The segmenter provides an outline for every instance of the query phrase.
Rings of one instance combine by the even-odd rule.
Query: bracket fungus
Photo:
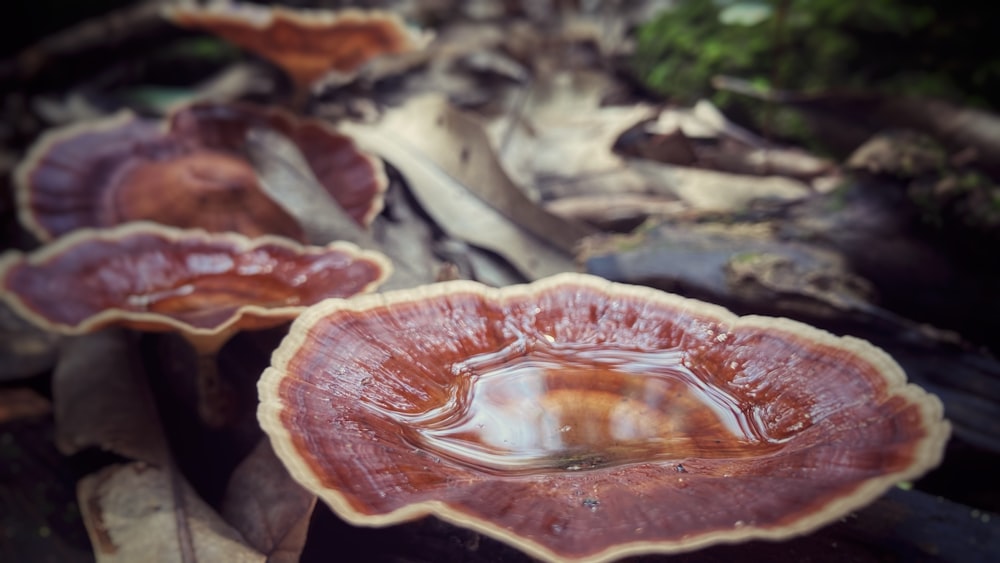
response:
[[[181,138],[194,139],[200,146],[237,154],[246,153],[245,140],[248,132],[254,128],[268,129],[284,136],[297,148],[320,184],[338,205],[359,225],[367,228],[383,208],[384,198],[389,182],[381,160],[358,147],[350,136],[341,133],[328,123],[319,119],[303,118],[276,107],[234,102],[230,103],[198,103],[179,109],[170,116],[170,131]]]
[[[83,229],[28,254],[10,250],[0,258],[0,294],[20,316],[45,329],[64,334],[85,334],[112,324],[149,332],[177,332],[190,343],[199,357],[199,386],[204,389],[219,388],[214,356],[237,331],[270,328],[291,320],[309,305],[329,297],[346,297],[374,290],[392,271],[388,259],[376,252],[361,250],[350,243],[336,242],[326,246],[304,246],[280,237],[247,238],[237,234],[175,229],[142,221],[105,230]],[[207,402],[200,405],[207,423],[218,416]]]
[[[263,192],[253,166],[243,154],[243,137],[250,127],[270,128],[288,137],[300,150],[325,190],[360,224],[366,227],[381,209],[388,181],[380,160],[356,147],[352,140],[322,121],[298,118],[281,110],[244,103],[198,104],[176,110],[166,123],[140,118],[126,111],[105,119],[72,125],[49,132],[35,143],[16,171],[16,192],[21,222],[43,242],[83,227],[107,227],[131,221],[146,220],[182,228],[202,228],[213,232],[234,231],[250,236],[273,234],[303,240],[305,235],[296,220]]]
[[[719,543],[761,538],[780,539],[807,533],[871,502],[898,481],[915,478],[939,463],[950,430],[938,398],[909,383],[895,361],[865,341],[833,335],[788,319],[736,316],[723,308],[647,288],[618,284],[583,274],[562,274],[530,284],[496,289],[463,280],[316,304],[297,319],[260,380],[258,418],[291,475],[355,525],[384,526],[432,515],[512,544],[535,557],[550,560],[601,561],[642,553],[676,553]]]
[[[179,26],[207,31],[275,63],[286,72],[300,92],[307,92],[313,84],[331,73],[337,73],[345,81],[353,78],[362,67],[376,57],[401,54],[422,50],[429,42],[431,36],[408,27],[399,16],[390,12],[350,8],[338,11],[294,9],[276,6],[224,3],[205,6],[174,6],[165,10],[165,17]]]

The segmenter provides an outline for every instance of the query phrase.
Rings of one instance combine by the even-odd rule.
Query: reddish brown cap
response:
[[[526,285],[495,289],[464,280],[323,303],[308,309],[295,322],[259,383],[259,421],[292,475],[352,524],[381,526],[432,515],[510,543],[536,557],[552,560],[602,561],[633,554],[681,552],[717,543],[759,538],[780,539],[812,531],[875,499],[898,481],[917,477],[939,462],[949,431],[939,399],[906,382],[903,371],[885,353],[861,340],[841,337],[786,319],[736,316],[720,307],[642,287],[622,285],[580,274],[564,274]]]
[[[170,129],[173,134],[207,148],[221,150],[236,154],[244,154],[246,134],[250,128],[268,128],[284,135],[299,149],[318,181],[341,207],[362,226],[368,226],[382,209],[388,182],[381,160],[357,147],[353,140],[322,120],[298,117],[280,108],[243,103],[199,103],[179,109],[170,116]]]
[[[397,15],[385,11],[350,9],[336,11],[291,9],[278,6],[266,7],[244,4],[218,4],[205,7],[187,6],[167,8],[165,16],[179,26],[203,30],[223,38],[280,66],[300,87],[305,88],[333,70],[350,77],[372,59],[379,56],[400,54],[421,49],[429,42],[429,36],[408,27]]]
[[[80,228],[110,226],[130,221],[147,220],[183,228],[201,228],[215,232],[234,231],[250,236],[275,234],[303,241],[305,235],[296,221],[262,191],[254,169],[243,155],[243,136],[249,127],[270,127],[288,136],[303,153],[323,187],[362,225],[366,225],[379,213],[388,182],[380,161],[357,148],[351,140],[320,121],[307,119],[299,120],[283,111],[244,104],[220,105],[202,104],[178,110],[169,121],[170,129],[160,122],[141,119],[126,111],[107,119],[62,128],[44,135],[32,148],[16,172],[19,215],[24,225],[43,242]]]
[[[29,254],[11,251],[0,258],[1,294],[19,314],[43,328],[67,334],[82,334],[111,324],[152,331],[177,331],[190,339],[212,340],[236,331],[272,327],[292,319],[307,306],[329,297],[346,297],[372,290],[385,280],[391,269],[388,259],[378,253],[361,250],[349,243],[337,242],[324,247],[303,246],[284,238],[266,236],[254,239],[231,233],[210,233],[199,230],[180,230],[141,221],[106,230],[85,229],[75,232]]]

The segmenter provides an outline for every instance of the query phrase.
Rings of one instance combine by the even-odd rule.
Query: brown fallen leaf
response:
[[[657,114],[653,107],[640,103],[616,106],[602,105],[603,100],[618,86],[604,73],[586,71],[564,72],[537,77],[523,104],[509,103],[507,114],[491,121],[487,130],[505,171],[520,185],[544,191],[545,185],[575,181],[585,178],[597,182],[627,167],[624,159],[612,151],[617,139],[627,130]],[[620,177],[611,181],[618,184]]]
[[[628,235],[612,235],[592,237],[587,240],[580,257],[588,272],[616,281],[651,284],[727,306],[752,306],[757,313],[822,321],[860,317],[895,323],[902,322],[896,315],[873,304],[874,291],[870,282],[852,271],[846,258],[837,252],[815,245],[778,239],[767,224],[736,223],[672,224],[665,222]]]
[[[52,384],[55,410],[57,447],[64,455],[72,455],[90,447],[96,447],[133,459],[159,465],[166,464],[168,456],[153,401],[142,371],[138,369],[134,343],[125,330],[109,329],[86,335],[67,338],[60,350],[59,364],[54,371]]]
[[[658,195],[630,194],[605,194],[573,196],[561,198],[547,203],[545,208],[559,215],[588,223],[603,230],[629,231],[650,217],[667,217],[676,215],[687,210],[688,206],[674,197]]]
[[[239,533],[230,527],[184,483],[170,472],[142,462],[110,466],[81,480],[78,487],[78,500],[98,563],[130,563],[136,561],[171,563],[207,562],[222,561],[238,563],[267,561],[266,557],[245,544]]]
[[[887,176],[905,180],[910,180],[944,172],[948,164],[948,154],[932,137],[910,130],[884,132],[874,136],[856,149],[848,158],[845,164],[849,171],[878,176]]]
[[[735,211],[745,208],[754,200],[763,199],[790,201],[804,198],[811,194],[810,186],[800,181],[780,176],[763,176],[739,175],[687,167],[673,166],[640,159],[631,159],[630,169],[646,178],[646,189],[653,193],[674,195],[695,209],[705,211]]]
[[[524,229],[564,251],[572,251],[579,240],[592,232],[582,225],[564,220],[547,212],[527,197],[521,187],[511,180],[505,172],[483,127],[474,119],[453,107],[442,96],[426,96],[411,101],[404,106],[388,113],[380,125],[411,144],[440,166],[443,171],[461,183],[472,193]]]
[[[197,496],[181,474],[170,452],[134,338],[123,330],[111,329],[66,339],[53,379],[53,392],[56,418],[56,441],[63,454],[70,455],[91,447],[97,447],[137,461],[127,464],[108,467],[83,479],[78,487],[78,499],[97,559],[102,562],[157,561],[263,561],[264,557],[244,544],[241,536]]]
[[[535,279],[575,268],[569,253],[573,246],[589,230],[545,211],[525,196],[503,173],[484,134],[477,124],[448,105],[447,101],[438,96],[427,96],[412,100],[404,106],[391,111],[377,124],[343,123],[340,127],[368,150],[378,154],[401,171],[411,191],[425,210],[448,235],[500,254],[529,279]]]
[[[383,285],[383,290],[411,287],[432,281],[433,275],[420,259],[424,256],[415,256],[396,245],[381,245],[372,234],[361,227],[334,201],[329,198],[326,191],[315,177],[300,151],[288,138],[272,130],[252,129],[247,134],[246,146],[264,192],[291,215],[302,227],[310,243],[324,245],[337,240],[349,241],[364,249],[381,251],[392,259],[393,267],[389,280]]]
[[[304,489],[292,479],[273,451],[268,440],[261,440],[259,444],[234,472],[229,482],[220,511],[224,519],[240,532],[249,545],[267,556],[268,563],[296,563],[304,546],[316,497]]]
[[[250,128],[246,135],[246,147],[252,162],[258,174],[263,191],[298,221],[311,244],[324,245],[335,240],[349,241],[365,249],[374,249],[378,246],[369,232],[357,224],[348,214],[323,188],[312,172],[303,154],[289,138],[275,130],[264,128]]]

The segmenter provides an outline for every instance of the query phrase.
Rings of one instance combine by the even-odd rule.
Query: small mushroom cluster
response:
[[[219,388],[214,357],[224,343],[238,330],[263,328],[287,322],[306,306],[320,300],[374,290],[390,274],[390,261],[380,254],[337,242],[324,247],[301,246],[307,237],[294,217],[264,193],[254,167],[247,157],[247,134],[263,129],[289,140],[334,203],[365,229],[380,211],[388,182],[381,162],[326,122],[301,117],[277,108],[233,102],[193,104],[176,110],[163,120],[145,119],[128,112],[51,131],[36,142],[14,174],[19,221],[45,246],[32,253],[8,252],[0,261],[1,295],[17,312],[47,330],[75,335],[115,324],[146,331],[178,331],[199,353],[199,388]],[[415,51],[425,46],[429,37],[407,27],[398,16],[381,11],[303,11],[226,3],[205,7],[173,6],[163,14],[177,25],[210,31],[278,64],[291,76],[300,94],[329,71],[348,77],[377,57]],[[203,419],[212,426],[223,424],[226,418],[204,400],[200,406]]]
[[[0,262],[1,295],[20,314],[47,330],[74,335],[117,324],[140,330],[180,332],[199,354],[199,389],[219,389],[214,356],[235,331],[276,326],[296,316],[305,306],[320,300],[374,290],[390,274],[390,261],[378,253],[335,242],[326,246],[302,246],[306,238],[302,225],[263,191],[252,162],[247,157],[247,134],[261,129],[289,140],[333,202],[365,229],[380,211],[388,182],[381,162],[325,121],[298,116],[285,110],[242,102],[198,103],[177,109],[162,120],[141,118],[126,110],[107,118],[55,129],[35,143],[14,174],[19,221],[45,246],[32,253],[8,252]],[[372,58],[423,46],[397,17],[380,12],[309,13],[232,5],[228,8],[174,8],[166,15],[181,25],[207,29],[258,52],[280,63],[303,85],[329,70],[354,71]],[[214,427],[227,419],[205,399],[199,407],[204,421]],[[296,38],[290,46],[279,39]]]
[[[199,389],[220,389],[213,359],[224,343],[238,330],[263,328],[287,322],[306,306],[321,299],[372,290],[388,276],[390,266],[387,258],[343,243],[322,247],[301,246],[304,236],[298,223],[262,191],[252,164],[241,154],[247,130],[264,127],[284,135],[297,145],[314,174],[336,203],[363,227],[379,212],[387,182],[381,163],[324,122],[296,117],[284,111],[242,103],[194,105],[177,110],[162,123],[127,113],[50,132],[36,142],[16,172],[18,211],[22,224],[46,245],[31,254],[9,252],[0,263],[3,296],[24,316],[45,329],[75,335],[115,324],[148,331],[177,331],[189,340],[199,354]],[[198,407],[208,425],[220,426],[229,418],[204,399]]]

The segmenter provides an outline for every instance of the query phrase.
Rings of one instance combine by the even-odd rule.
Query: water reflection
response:
[[[629,463],[699,457],[746,457],[777,449],[778,445],[768,440],[755,415],[755,411],[723,390],[707,384],[684,364],[681,350],[640,351],[576,345],[570,346],[541,341],[526,347],[522,341],[500,351],[479,355],[452,367],[456,375],[448,402],[420,414],[384,413],[398,420],[416,446],[486,471],[505,474],[557,470],[579,470]]]

